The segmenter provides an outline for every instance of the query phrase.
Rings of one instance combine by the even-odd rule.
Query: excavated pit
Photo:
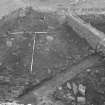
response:
[[[31,8],[29,8],[24,11],[20,9],[14,12],[7,16],[3,17],[0,21],[0,72],[0,100],[3,101],[11,101],[15,99],[19,99],[22,103],[23,104],[29,104],[32,102],[26,100],[32,100],[31,93],[34,92],[38,92],[38,94],[43,96],[44,95],[50,90],[55,90],[55,88],[69,80],[73,78],[79,78],[77,74],[92,66],[99,65],[104,63],[103,57],[102,57],[94,51],[85,39],[79,37],[79,36],[71,27],[66,24],[66,22],[61,24],[58,19],[57,14],[53,13],[43,13],[36,11]],[[83,76],[88,77],[83,71],[83,75],[81,77],[83,80]],[[45,87],[45,90],[43,90],[43,87]],[[81,80],[78,79],[79,83]],[[44,32],[42,33],[37,33],[39,32]],[[70,73],[73,72],[74,74]],[[63,98],[60,99],[63,100]]]

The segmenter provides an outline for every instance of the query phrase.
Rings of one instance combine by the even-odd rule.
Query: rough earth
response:
[[[63,84],[58,87],[57,88],[54,94],[54,96],[56,100],[60,100],[67,105],[71,104],[72,105],[104,105],[105,103],[105,92],[104,88],[105,84],[104,85],[105,69],[104,62],[100,64],[97,64],[88,68],[86,68],[86,69],[75,76],[70,80],[67,81]]]
[[[0,101],[11,101],[15,100],[23,104],[36,104],[40,105],[47,104],[61,105],[61,103],[66,105],[72,100],[62,96],[66,93],[63,93],[60,98],[56,96],[60,94],[59,90],[60,88],[61,93],[67,90],[62,91],[62,88],[58,86],[62,85],[66,86],[65,83],[70,80],[70,81],[74,81],[78,80],[76,83],[84,85],[84,80],[86,80],[81,77],[88,77],[94,80],[93,72],[92,76],[86,72],[81,72],[90,68],[95,69],[95,65],[104,65],[104,57],[96,53],[86,41],[85,39],[80,38],[78,34],[69,26],[68,26],[66,22],[60,22],[58,17],[56,13],[48,13],[44,12],[44,13],[36,11],[31,8],[24,9],[20,9],[15,11],[8,15],[3,17],[0,21],[0,77]],[[93,97],[89,99],[89,104],[94,99],[94,95]],[[77,102],[78,97],[74,99],[73,103]],[[104,66],[102,66],[102,73],[104,72]],[[91,90],[92,86],[87,89]],[[102,105],[104,98],[102,98]],[[93,84],[96,81],[92,81]],[[70,85],[66,85],[69,87],[70,89]],[[60,100],[58,102],[56,98]],[[66,99],[67,103],[64,103]],[[102,85],[104,82],[104,78],[103,80]],[[95,87],[99,90],[97,86]],[[90,95],[90,93],[87,94]]]
[[[2,18],[0,22],[0,34],[1,40],[0,49],[0,57],[1,57],[0,62],[0,66],[1,74],[0,72],[1,83],[0,81],[1,87],[1,99],[5,99],[7,100],[15,97],[19,97],[25,90],[29,90],[36,85],[45,80],[50,79],[54,76],[58,75],[57,74],[67,70],[68,67],[74,63],[78,62],[82,59],[90,54],[91,54],[91,48],[87,42],[83,39],[80,38],[70,27],[65,24],[67,23],[60,24],[55,15],[54,14],[46,13],[42,13],[35,11],[31,8],[28,8],[24,10],[20,9],[18,11],[14,11],[12,14]],[[45,34],[46,33],[41,33],[35,34],[35,32],[48,32]]]

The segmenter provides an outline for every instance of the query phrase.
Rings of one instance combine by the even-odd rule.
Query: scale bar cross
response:
[[[36,42],[36,35],[39,34],[45,34],[49,32],[42,32],[44,31],[40,32],[35,31],[37,32],[26,32],[20,31],[22,32],[18,32],[8,33],[11,34],[15,35],[28,33],[29,34],[34,34],[34,39],[32,51],[31,62],[31,67],[30,70],[32,74],[33,69],[34,57],[35,48]]]

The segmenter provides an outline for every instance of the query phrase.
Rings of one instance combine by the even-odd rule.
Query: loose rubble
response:
[[[97,65],[87,69],[84,71],[78,74],[77,76],[70,80],[60,86],[61,88],[62,86],[62,90],[59,90],[58,86],[56,90],[53,95],[53,97],[56,99],[54,100],[59,100],[65,103],[65,105],[69,105],[67,104],[74,105],[104,105],[105,101],[105,91],[104,87],[105,83],[104,84],[105,80],[105,77],[104,79],[105,73],[105,66],[100,64],[98,65]],[[71,84],[73,85],[69,88],[68,87],[70,86],[65,84]]]

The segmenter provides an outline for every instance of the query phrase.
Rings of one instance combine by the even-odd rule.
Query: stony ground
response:
[[[50,79],[60,73],[65,72],[69,69],[66,69],[71,65],[78,62],[86,57],[92,53],[92,50],[88,43],[83,39],[80,38],[70,27],[65,24],[67,23],[60,24],[58,20],[54,14],[46,13],[42,13],[35,11],[31,8],[27,8],[25,11],[20,9],[19,11],[12,12],[12,14],[8,16],[2,18],[0,22],[0,38],[1,42],[0,47],[0,59],[0,71],[1,69],[0,76],[0,90],[2,94],[0,94],[1,98],[1,100],[10,100],[13,98],[19,97],[25,94],[29,91],[33,89],[36,85],[41,84],[42,81],[45,81]],[[48,33],[37,34],[33,33],[36,32],[46,32]]]
[[[72,105],[104,105],[105,103],[105,91],[104,86],[105,86],[104,82],[105,78],[105,68],[103,60],[101,64],[97,64],[88,68],[87,68],[83,71],[81,72],[70,80],[66,81],[65,83],[58,87],[57,88],[54,94],[54,96],[56,100],[60,100],[67,105],[71,104]]]
[[[26,10],[20,9],[15,11],[8,15],[3,17],[0,21],[0,79],[0,101],[10,101],[15,99],[19,101],[20,103],[25,104],[30,104],[34,105],[37,101],[39,105],[48,104],[61,105],[61,104],[65,105],[71,104],[76,105],[74,104],[81,105],[104,105],[105,97],[104,82],[104,69],[105,69],[103,57],[102,57],[93,50],[85,40],[80,38],[77,33],[73,31],[71,27],[70,27],[65,23],[61,24],[61,21],[60,24],[56,14],[47,13],[43,13],[35,11],[31,8],[24,9]],[[40,32],[47,32],[45,33],[41,33],[35,34],[35,32]],[[49,93],[52,95],[49,97]],[[33,62],[31,61],[33,57]],[[87,18],[81,17],[85,19]],[[53,100],[51,100],[52,98],[53,96]]]

